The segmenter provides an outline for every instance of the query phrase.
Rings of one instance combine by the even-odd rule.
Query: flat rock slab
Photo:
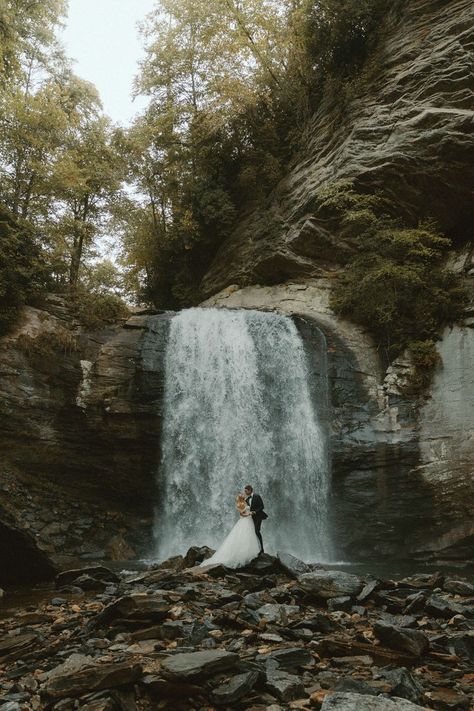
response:
[[[62,698],[72,696],[78,696],[86,693],[135,683],[141,675],[142,669],[141,665],[131,662],[96,664],[62,675],[55,675],[46,682],[45,691],[48,696],[54,698]]]
[[[149,595],[145,593],[138,593],[119,598],[110,604],[97,616],[96,620],[97,624],[106,623],[118,617],[124,617],[132,619],[149,619],[155,621],[159,621],[164,620],[169,614],[170,604],[160,596]]]
[[[162,662],[161,667],[163,673],[175,677],[185,679],[203,676],[209,676],[215,673],[228,670],[236,666],[239,660],[238,654],[221,650],[208,650],[189,653],[176,654]]]
[[[340,692],[326,696],[321,707],[321,711],[424,711],[424,708],[409,701],[397,698],[389,699],[354,693]]]
[[[329,599],[344,596],[355,596],[359,595],[363,588],[364,583],[362,579],[355,575],[340,571],[317,570],[312,572],[303,574],[298,577],[298,582],[303,591],[317,598],[324,599]]]
[[[258,655],[256,659],[257,662],[275,662],[280,667],[286,669],[292,669],[310,664],[313,659],[309,651],[303,647],[290,647],[286,648],[281,648],[268,653]]]
[[[294,578],[298,578],[299,575],[306,573],[311,572],[311,568],[309,565],[290,554],[285,552],[278,552],[277,557],[281,565],[287,574]]]
[[[217,687],[213,692],[213,700],[216,705],[228,705],[234,703],[247,694],[254,688],[259,676],[258,672],[251,671],[234,677],[229,681]]]
[[[394,649],[411,654],[416,657],[421,656],[428,651],[429,645],[429,640],[421,631],[405,628],[401,628],[385,623],[377,622],[374,627],[374,631],[375,635],[381,642]]]
[[[267,673],[267,677],[266,690],[281,701],[285,702],[304,697],[305,693],[303,683],[299,677],[280,670],[272,670]]]
[[[60,587],[74,583],[79,577],[86,575],[97,580],[105,582],[119,582],[119,577],[107,567],[99,565],[97,566],[88,566],[83,568],[64,571],[60,572],[56,577],[55,581],[57,587]]]
[[[281,624],[286,624],[289,616],[293,615],[299,612],[300,608],[294,605],[276,604],[268,603],[257,609],[257,614],[261,617],[272,623],[277,622]]]

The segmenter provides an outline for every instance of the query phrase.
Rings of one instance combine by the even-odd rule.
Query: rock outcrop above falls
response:
[[[439,0],[411,0],[387,12],[380,30],[379,45],[362,78],[355,82],[343,105],[328,93],[307,127],[302,149],[287,176],[278,186],[269,208],[251,213],[223,244],[203,280],[203,291],[208,296],[231,284],[275,284],[295,277],[318,276],[339,262],[349,248],[327,230],[327,226],[318,216],[317,191],[336,180],[351,179],[360,190],[381,191],[397,206],[397,214],[409,223],[433,216],[445,232],[456,239],[464,239],[474,214],[472,195],[474,191],[474,85],[472,70],[472,52],[474,48],[474,8],[471,0],[454,0],[448,4]]]

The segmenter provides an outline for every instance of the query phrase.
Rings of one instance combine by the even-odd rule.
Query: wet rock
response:
[[[278,669],[270,669],[267,673],[265,688],[271,694],[281,701],[286,702],[303,697],[305,694],[304,687],[301,680],[298,676],[292,675]]]
[[[87,576],[96,580],[106,582],[118,582],[119,578],[117,575],[105,566],[88,566],[88,567],[63,571],[57,575],[55,579],[57,588],[69,585],[76,582],[81,576]]]
[[[282,567],[287,574],[294,578],[298,578],[299,575],[306,573],[311,572],[311,567],[291,554],[283,552],[278,552],[277,557]]]
[[[423,690],[422,686],[417,682],[406,668],[402,667],[400,668],[382,672],[380,676],[390,684],[390,694],[394,696],[406,699],[414,703],[418,703],[422,700]]]
[[[9,635],[0,639],[0,660],[5,661],[7,657],[10,661],[14,658],[19,658],[23,652],[28,650],[40,640],[37,634],[23,634],[21,635]]]
[[[444,581],[443,589],[446,591],[464,596],[474,596],[474,585],[466,581],[449,578]]]
[[[362,590],[357,597],[357,602],[365,602],[377,588],[381,583],[377,580],[371,580],[364,586]]]
[[[335,692],[344,692],[354,694],[360,694],[373,696],[377,695],[377,691],[371,687],[368,683],[363,680],[350,677],[348,677],[338,681],[334,688]]]
[[[430,706],[437,711],[449,711],[453,710],[460,711],[468,711],[471,707],[469,697],[462,693],[450,688],[443,688],[428,692],[427,691],[426,696],[429,701]]]
[[[224,683],[214,689],[212,697],[215,704],[225,706],[236,702],[250,692],[254,687],[259,677],[258,672],[251,671],[234,677],[229,681]]]
[[[450,639],[447,646],[450,652],[462,658],[474,663],[474,631],[463,634],[457,634]]]
[[[300,609],[298,606],[281,604],[269,604],[264,605],[256,610],[257,614],[271,623],[277,623],[282,625],[286,625],[289,617],[296,614]]]
[[[352,601],[351,597],[345,596],[340,597],[335,597],[328,600],[327,603],[328,609],[331,611],[347,611],[351,610],[352,605]]]
[[[282,567],[278,558],[265,553],[255,558],[245,569],[246,571],[263,575],[277,574],[282,571]]]
[[[256,659],[257,662],[273,663],[274,661],[281,668],[288,670],[295,669],[310,664],[312,661],[312,657],[308,650],[303,647],[292,647],[288,648],[282,648],[263,654],[259,654]]]
[[[422,656],[429,649],[429,639],[420,631],[397,627],[385,623],[377,622],[374,626],[374,632],[377,638],[383,643],[394,649],[411,654],[416,657]]]
[[[427,601],[425,607],[426,612],[434,617],[442,617],[448,619],[457,614],[465,614],[466,608],[461,605],[437,596],[431,596]]]
[[[386,699],[369,695],[363,695],[351,693],[338,692],[326,696],[321,707],[321,711],[424,711],[424,708],[409,701],[402,699]]]
[[[355,575],[339,571],[316,570],[310,573],[303,574],[298,577],[298,583],[302,590],[310,596],[319,599],[326,599],[335,598],[343,596],[356,596],[362,591],[363,585],[362,579]]]
[[[444,576],[438,572],[431,574],[418,574],[401,579],[399,582],[399,587],[422,588],[429,588],[431,589],[442,586],[444,580]]]
[[[167,616],[171,607],[169,603],[160,596],[149,595],[145,593],[135,593],[130,595],[119,598],[108,605],[96,618],[95,623],[98,625],[105,624],[118,617],[124,617],[134,619],[144,619],[156,621],[164,620]]]
[[[199,564],[212,555],[213,555],[214,551],[210,548],[206,546],[191,546],[188,550],[182,562],[182,568],[191,568]]]
[[[52,698],[61,698],[81,695],[86,692],[115,687],[134,683],[141,676],[142,666],[131,661],[127,662],[102,664],[94,664],[66,674],[53,674],[46,683],[44,690],[47,695]]]
[[[314,632],[319,632],[324,634],[333,632],[341,629],[339,625],[328,616],[321,613],[295,623],[292,627],[295,629],[307,628]]]
[[[208,650],[189,653],[177,654],[162,662],[162,669],[165,674],[174,677],[182,679],[192,679],[209,676],[222,671],[226,671],[235,667],[239,660],[238,654],[221,650]]]
[[[106,552],[109,559],[113,561],[122,561],[137,559],[137,554],[136,552],[125,539],[122,534],[117,534],[112,537],[106,546]]]

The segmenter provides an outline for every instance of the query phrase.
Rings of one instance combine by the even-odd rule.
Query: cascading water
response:
[[[163,418],[162,458],[158,483],[160,502],[156,512],[155,534],[159,559],[182,552],[192,545],[208,545],[216,548],[236,520],[234,496],[248,482],[262,495],[269,518],[261,527],[267,551],[284,550],[306,560],[327,560],[330,555],[328,516],[329,473],[325,427],[314,408],[307,362],[302,340],[293,321],[285,316],[248,310],[188,309],[174,316],[171,321],[165,361],[165,396]],[[319,387],[321,413],[326,411],[327,387]]]

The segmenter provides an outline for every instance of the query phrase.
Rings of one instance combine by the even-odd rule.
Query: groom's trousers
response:
[[[262,536],[260,530],[262,522],[262,519],[253,516],[253,522],[255,527],[255,531],[260,544],[260,552],[264,552]]]

